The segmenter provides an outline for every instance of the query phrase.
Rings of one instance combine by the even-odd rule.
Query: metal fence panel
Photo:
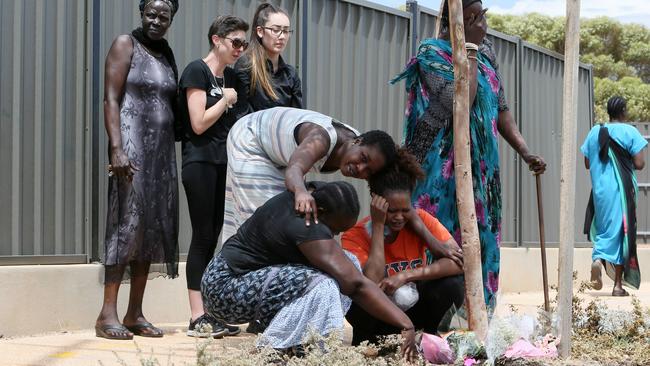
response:
[[[307,21],[308,64],[304,65],[309,75],[306,81],[309,94],[306,107],[329,115],[351,125],[362,132],[378,129],[390,133],[397,141],[401,141],[405,101],[405,93],[403,84],[391,86],[387,82],[402,70],[409,56],[408,38],[410,14],[396,10],[388,12],[368,2],[350,1],[312,0]],[[347,180],[354,185],[359,194],[363,215],[367,215],[370,201],[366,182],[343,177],[337,173],[329,176],[309,176],[313,179]]]
[[[545,216],[546,240],[549,244],[559,244],[559,208],[560,204],[559,193],[560,188],[562,111],[563,79],[563,61],[560,57],[540,48],[524,42],[522,64],[522,122],[522,133],[531,151],[540,155],[548,162],[547,170],[542,179]],[[579,76],[579,86],[578,139],[575,153],[577,174],[576,178],[575,237],[576,245],[584,245],[588,243],[582,231],[582,222],[589,192],[584,187],[589,186],[582,163],[583,159],[579,151],[580,139],[585,136],[591,126],[592,115],[591,96],[591,70],[581,65]],[[524,245],[538,245],[538,224],[535,179],[526,169],[521,175],[522,225],[522,241]]]
[[[35,1],[0,0],[0,102],[0,165],[7,174],[0,175],[0,207],[7,208],[0,213],[0,256],[59,255],[87,254],[97,259],[102,251],[105,226],[107,145],[102,108],[104,59],[115,37],[129,32],[140,24],[137,3],[114,0],[69,0]],[[437,11],[421,7],[416,13],[418,35],[411,35],[412,14],[361,0],[274,0],[288,11],[295,33],[285,54],[285,61],[300,68],[306,93],[306,106],[347,122],[362,131],[381,128],[401,142],[405,96],[403,84],[390,86],[387,81],[401,71],[410,55],[410,36],[432,37]],[[532,151],[541,153],[549,164],[549,172],[544,175],[544,181],[548,242],[557,242],[559,198],[559,185],[562,66],[561,57],[512,37],[491,31],[509,104]],[[537,244],[537,215],[533,180],[522,168],[513,150],[502,139],[500,148],[503,186],[503,243]],[[196,1],[183,2],[168,36],[181,71],[188,62],[207,54],[206,33],[211,21],[219,14],[235,14],[250,21],[259,0]],[[590,69],[583,67],[580,72],[580,106],[579,139],[583,138],[591,125],[593,89]],[[180,253],[186,252],[189,245],[190,227],[184,191],[179,182],[181,215]],[[588,191],[578,188],[576,199],[576,239],[582,241],[579,227]],[[646,191],[642,188],[639,201],[639,228],[650,228]],[[365,182],[354,181],[366,215],[369,199]],[[582,157],[578,155],[578,187],[588,186],[588,176],[581,166]],[[650,182],[646,171],[639,174],[639,182]],[[325,179],[342,179],[338,173]]]
[[[0,101],[0,164],[3,172],[0,176],[0,256],[85,254],[85,176],[84,161],[86,150],[84,122],[85,104],[81,102],[85,94],[85,59],[84,48],[86,3],[73,0],[38,1],[0,0]]]

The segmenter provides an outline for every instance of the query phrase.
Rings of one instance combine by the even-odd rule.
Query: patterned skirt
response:
[[[257,344],[261,346],[270,346],[274,348],[287,348],[302,343],[306,336],[311,332],[324,336],[334,331],[342,331],[344,324],[344,317],[351,303],[349,298],[341,294],[337,283],[333,278],[314,268],[298,264],[278,265],[266,267],[243,274],[236,274],[229,267],[221,255],[216,255],[209,264],[204,274],[201,286],[205,310],[219,320],[229,323],[239,324],[257,320],[265,330]],[[348,255],[355,265],[360,268],[356,259]]]

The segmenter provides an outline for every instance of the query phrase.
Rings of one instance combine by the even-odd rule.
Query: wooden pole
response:
[[[469,329],[473,331],[482,342],[486,340],[488,323],[484,297],[482,274],[481,253],[474,198],[471,164],[469,122],[469,64],[465,47],[465,41],[463,19],[463,9],[461,0],[448,0],[449,10],[450,32],[454,70],[455,87],[453,113],[454,161],[456,188],[456,198],[461,232],[464,263],[464,270],[466,301],[468,316]]]
[[[548,280],[547,269],[546,252],[545,241],[545,231],[543,207],[542,191],[541,180],[541,174],[536,174],[536,186],[538,210],[539,235],[540,239],[540,246],[542,269],[543,284],[544,300],[544,308],[547,313],[550,311],[549,296]]]
[[[576,143],[577,125],[579,54],[580,6],[580,0],[566,0],[566,31],[564,75],[562,139],[562,150],[560,192],[560,213],[559,284],[558,313],[560,324],[560,356],[565,357],[570,356],[572,325],[573,265],[575,206]]]

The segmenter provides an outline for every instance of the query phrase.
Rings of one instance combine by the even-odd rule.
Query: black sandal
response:
[[[113,340],[133,340],[133,334],[128,335],[129,329],[121,324],[116,325],[114,324],[106,324],[102,325],[95,325],[96,336],[99,337],[108,339]],[[116,334],[113,334],[109,331],[117,331],[121,332],[125,334],[124,336]]]
[[[158,338],[163,337],[164,333],[161,329],[157,328],[147,321],[143,322],[137,323],[133,325],[125,325],[125,327],[135,335],[139,336],[146,337]]]

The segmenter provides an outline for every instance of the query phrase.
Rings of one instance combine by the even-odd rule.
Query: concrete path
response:
[[[140,364],[140,358],[147,358],[153,353],[161,365],[190,365],[196,363],[196,349],[200,342],[205,342],[188,337],[184,334],[187,324],[162,324],[166,336],[158,339],[135,337],[133,341],[111,341],[94,337],[94,330],[52,333],[36,336],[0,339],[0,365],[84,365],[133,365]],[[512,304],[521,314],[536,314],[538,306],[544,302],[542,292],[527,292],[501,294],[497,314],[507,314]],[[246,348],[256,340],[254,335],[242,332],[239,336],[216,340],[211,343],[210,349],[217,357],[226,359],[242,352],[238,350]],[[599,298],[611,308],[631,309],[631,298],[615,298],[610,296],[611,289],[607,286],[607,291],[587,291],[583,296],[586,302]],[[644,307],[650,307],[650,284],[645,283],[641,290],[630,292],[639,298]],[[347,326],[345,338],[350,339],[351,329]]]

